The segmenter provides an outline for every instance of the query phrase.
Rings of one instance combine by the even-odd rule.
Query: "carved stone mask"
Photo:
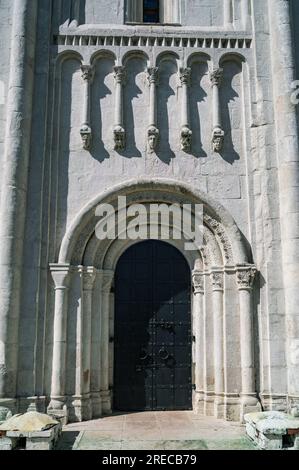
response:
[[[85,125],[81,127],[80,132],[84,149],[89,149],[91,144],[91,130],[89,126]]]
[[[114,137],[115,149],[118,150],[124,150],[125,144],[125,132],[123,128],[119,126],[117,126],[114,130]]]
[[[150,127],[148,130],[148,146],[150,151],[154,151],[157,145],[158,141],[159,131],[154,127]]]
[[[216,128],[213,132],[212,145],[213,149],[215,152],[219,152],[222,150],[223,146],[224,136],[224,132],[222,129],[218,128]]]
[[[182,150],[187,151],[189,151],[191,148],[192,136],[192,132],[189,128],[185,127],[183,127],[181,133],[181,146]]]

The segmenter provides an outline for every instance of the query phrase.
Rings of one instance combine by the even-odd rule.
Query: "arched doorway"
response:
[[[115,306],[114,393],[114,410],[167,410],[192,409],[192,392],[191,309],[190,305],[191,293],[190,269],[183,255],[174,247],[167,243],[154,240],[148,240],[134,245],[127,249],[118,261],[115,277]]]

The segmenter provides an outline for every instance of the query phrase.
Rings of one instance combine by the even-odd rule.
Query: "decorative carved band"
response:
[[[217,221],[207,214],[204,214],[204,220],[211,228],[218,237],[220,239],[226,261],[230,264],[233,265],[233,255],[232,251],[231,244],[225,231],[223,227],[220,222]]]
[[[250,49],[252,45],[252,37],[236,37],[232,38],[224,37],[221,38],[217,37],[187,37],[169,36],[165,37],[153,36],[127,36],[113,35],[115,36],[79,34],[61,34],[59,35],[54,35],[54,44],[61,46],[90,46],[124,46],[141,47],[145,48],[152,47],[169,47],[169,49],[186,47],[191,48],[200,48],[205,49],[210,48],[233,49]]]

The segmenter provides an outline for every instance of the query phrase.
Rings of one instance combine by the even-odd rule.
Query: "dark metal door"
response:
[[[118,262],[115,281],[115,318],[114,393],[114,409],[119,410],[175,410],[192,408],[191,353],[190,272],[187,262],[178,250],[165,242],[150,240],[135,244],[124,253]]]

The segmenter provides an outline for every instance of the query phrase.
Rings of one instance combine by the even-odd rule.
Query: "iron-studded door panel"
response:
[[[192,392],[191,377],[191,324],[190,301],[190,273],[188,265],[182,255],[171,245],[157,241],[147,241],[139,243],[128,249],[120,259],[116,270],[115,287],[115,346],[114,369],[114,408],[121,410],[155,410],[190,409]]]

